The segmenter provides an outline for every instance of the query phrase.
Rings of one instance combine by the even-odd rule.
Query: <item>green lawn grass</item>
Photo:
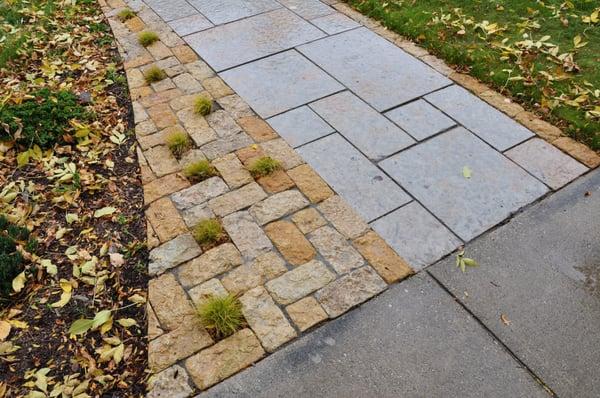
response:
[[[569,135],[596,150],[600,150],[600,4],[597,0],[549,0],[543,1],[525,0],[347,0],[350,4],[363,13],[379,20],[388,28],[415,41],[460,70],[467,72],[515,99],[527,108],[540,114],[547,120],[560,127]]]

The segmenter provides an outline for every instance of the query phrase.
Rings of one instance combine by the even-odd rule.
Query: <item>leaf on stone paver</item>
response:
[[[477,261],[473,259],[466,257],[464,257],[465,251],[464,249],[460,249],[456,257],[456,267],[460,268],[463,273],[466,272],[466,268],[469,267],[478,267],[479,265]]]
[[[508,318],[506,314],[501,314],[500,318],[503,324],[507,326],[509,326],[511,322]]]
[[[469,179],[472,177],[472,171],[468,166],[464,166],[463,169],[462,174],[463,172],[463,177]]]

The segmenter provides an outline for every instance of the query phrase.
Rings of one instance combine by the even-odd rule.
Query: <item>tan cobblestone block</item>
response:
[[[144,23],[139,17],[135,16],[135,17],[131,18],[125,22],[125,24],[130,31],[133,32],[139,32],[145,29],[146,25]]]
[[[150,53],[145,50],[144,51],[141,55],[139,55],[134,57],[130,59],[125,60],[124,64],[124,68],[127,69],[139,67],[147,64],[153,61],[154,60]]]
[[[253,215],[260,225],[263,225],[280,218],[293,213],[309,205],[308,201],[298,190],[290,190],[275,194],[252,206],[249,211]]]
[[[160,146],[156,146],[144,152],[144,154],[152,171],[159,177],[179,171],[180,167],[179,164],[167,147],[162,145]]]
[[[340,196],[336,195],[321,203],[318,208],[326,218],[332,223],[335,228],[349,239],[353,239],[359,236],[368,230],[369,226],[363,220]]]
[[[157,41],[146,48],[154,58],[155,60],[159,60],[173,56],[173,54],[171,50],[162,42],[161,41]]]
[[[185,361],[185,366],[194,382],[199,389],[203,390],[249,366],[263,357],[265,353],[259,341],[250,329],[244,329],[193,356]]]
[[[209,201],[209,206],[214,213],[219,217],[223,217],[227,215],[250,206],[265,198],[267,195],[259,185],[255,183],[251,183],[238,189],[227,193]]]
[[[130,88],[138,88],[142,86],[146,85],[145,79],[140,69],[134,68],[135,69],[130,69],[126,70],[126,74],[128,85]]]
[[[377,233],[370,231],[368,233],[354,240],[353,244],[356,248],[387,283],[390,284],[403,279],[414,273],[412,269],[405,260],[400,257]]]
[[[285,262],[274,252],[268,252],[257,257],[254,261],[242,265],[229,272],[222,280],[223,286],[232,294],[237,295],[258,286],[262,285],[268,281],[286,272]]]
[[[309,234],[309,240],[317,249],[321,255],[325,258],[338,274],[343,274],[364,265],[364,261],[362,257],[347,241],[342,235],[330,226],[325,226]]]
[[[207,79],[215,76],[215,72],[212,70],[208,64],[201,60],[198,60],[191,63],[187,63],[185,66],[188,71],[198,80],[202,82]]]
[[[261,147],[257,145],[253,145],[237,150],[235,153],[240,161],[247,167],[251,167],[254,162],[260,158],[265,156],[265,154]]]
[[[135,123],[139,123],[148,120],[149,116],[145,109],[140,102],[136,101],[132,102],[132,107],[134,115],[134,119]]]
[[[493,90],[489,90],[479,94],[479,97],[488,103],[506,114],[511,117],[514,117],[518,114],[524,111],[523,107],[504,96]]]
[[[153,172],[149,166],[150,165],[144,164],[146,165],[140,165],[140,172],[142,183],[144,185],[149,183],[155,180],[156,178],[155,174]]]
[[[236,94],[232,94],[218,99],[218,104],[234,118],[239,123],[239,119],[245,117],[254,116],[254,113],[246,102],[240,97]]]
[[[600,165],[600,155],[599,155],[583,144],[579,143],[568,137],[561,137],[551,143],[563,151],[564,151],[585,165],[590,168],[594,168]]]
[[[186,226],[172,202],[169,198],[163,198],[152,203],[146,211],[146,215],[154,229],[161,242],[169,241],[179,235],[187,232],[187,228]]]
[[[476,94],[480,94],[490,90],[488,86],[481,82],[477,79],[467,74],[456,72],[452,72],[448,77],[455,82],[463,87]]]
[[[201,81],[203,87],[211,94],[213,98],[217,99],[223,97],[234,94],[233,90],[223,82],[223,80],[218,77],[211,77]]]
[[[274,139],[279,138],[275,131],[263,120],[255,116],[245,116],[247,117],[242,117],[237,120],[238,123],[243,130],[257,142],[262,142]]]
[[[190,233],[186,233],[175,238],[161,245],[150,251],[149,257],[148,272],[151,275],[158,275],[163,273],[170,269],[175,267],[200,255],[202,251],[200,247]]]
[[[242,305],[242,311],[246,320],[261,342],[266,351],[271,352],[283,344],[296,337],[296,332],[289,323],[281,310],[275,303],[269,294],[264,288],[259,286],[248,291],[239,298]]]
[[[188,293],[193,303],[197,307],[203,303],[203,302],[212,297],[225,297],[228,293],[219,279],[213,278],[189,290]]]
[[[177,124],[177,119],[175,115],[172,111],[167,103],[160,103],[162,104],[155,105],[147,109],[148,114],[154,122],[156,124],[157,128],[161,129]]]
[[[114,9],[119,8],[125,7],[127,6],[125,2],[122,0],[107,0],[107,4],[110,5],[108,6]]]
[[[160,244],[160,241],[153,228],[151,224],[147,220],[147,243],[148,249],[152,249]]]
[[[164,196],[166,196],[189,187],[190,185],[189,181],[182,175],[178,173],[175,173],[164,176],[149,183],[144,186],[144,200],[146,205],[147,205]]]
[[[311,202],[316,203],[320,202],[334,195],[334,193],[315,171],[306,163],[288,171],[290,177],[302,192]]]
[[[187,45],[179,45],[171,49],[173,53],[178,59],[182,64],[190,63],[198,60],[199,59],[195,52]]]
[[[316,298],[331,318],[334,318],[344,313],[353,307],[380,293],[386,289],[387,285],[383,279],[369,266],[365,266],[350,273],[331,283],[316,293]]]
[[[156,315],[150,304],[147,304],[147,308],[148,328],[148,340],[152,340],[159,336],[164,332],[160,326],[160,324]]]
[[[327,314],[314,297],[307,297],[297,302],[286,307],[286,311],[296,326],[302,331],[304,331],[328,318]]]
[[[184,368],[178,365],[174,365],[152,376],[148,381],[148,392],[145,398],[163,398],[167,397],[174,398],[186,398],[192,396],[193,390],[190,386],[189,376]]]
[[[401,37],[394,40],[395,44],[408,53],[416,57],[422,57],[427,55],[430,53],[425,49],[411,41]]]
[[[143,150],[147,150],[153,147],[166,144],[166,138],[172,133],[176,131],[183,131],[182,127],[178,125],[175,125],[149,135],[138,137],[138,143]]]
[[[316,254],[315,250],[302,233],[292,222],[286,221],[279,221],[266,225],[265,230],[267,235],[275,245],[287,261],[293,265],[300,265],[309,261],[314,258]]]
[[[308,208],[295,213],[291,218],[292,220],[300,230],[302,233],[307,234],[327,224],[327,222],[319,213],[316,209],[312,208]]]
[[[174,84],[184,92],[187,94],[191,94],[198,93],[204,90],[203,86],[189,73],[183,73],[173,78]]]
[[[200,284],[214,277],[232,269],[242,263],[240,253],[234,245],[230,243],[226,243],[209,250],[200,256],[178,267],[177,272],[178,277],[181,283],[186,289]]]
[[[222,177],[232,190],[253,181],[253,179],[249,172],[245,169],[235,154],[231,153],[219,158],[213,160],[212,164],[218,171]]]
[[[169,78],[164,79],[157,82],[151,83],[151,86],[154,91],[158,93],[170,90],[177,88],[176,87],[173,81]]]
[[[273,247],[272,243],[261,228],[256,223],[250,214],[246,211],[240,211],[229,215],[223,219],[223,225],[231,239],[239,250],[245,260],[252,260],[267,252],[271,251]]]
[[[194,309],[189,301],[185,292],[172,274],[166,273],[157,278],[151,279],[148,285],[148,299],[160,323],[166,331],[176,330],[187,317],[195,315]]]
[[[266,176],[258,178],[257,181],[263,188],[267,193],[276,193],[284,191],[294,187],[295,185],[286,172],[282,170],[276,170],[276,171]]]
[[[172,101],[173,99],[181,97],[184,94],[181,90],[174,88],[168,90],[154,93],[148,96],[141,98],[139,101],[144,107],[149,108],[159,104],[164,104],[164,103]]]
[[[135,101],[150,95],[154,92],[151,87],[147,86],[141,86],[143,87],[134,88],[130,88],[130,93],[131,99]]]
[[[314,260],[287,272],[279,277],[267,282],[265,286],[277,302],[281,304],[290,304],[300,299],[325,286],[329,283],[335,280],[335,276],[324,264],[317,260]]]
[[[187,317],[183,320],[182,324],[172,331],[162,335],[150,342],[148,346],[148,356],[150,368],[155,372],[162,370],[191,355],[199,351],[204,348],[213,344],[213,340],[208,333],[201,325],[195,314]]]
[[[261,146],[264,152],[269,156],[280,161],[284,169],[287,170],[298,166],[304,163],[303,159],[282,139],[280,138],[261,143]]]
[[[137,137],[142,137],[151,134],[155,133],[157,130],[156,126],[152,120],[145,120],[145,121],[138,123],[135,127],[136,138]]]
[[[186,108],[193,108],[196,98],[200,95],[196,94],[185,94],[187,95],[182,95],[175,98],[170,101],[170,105],[175,111],[179,111]]]
[[[542,138],[550,142],[551,142],[559,138],[563,135],[560,129],[541,119],[534,114],[528,111],[524,111],[516,115],[515,119],[523,125],[535,133]]]

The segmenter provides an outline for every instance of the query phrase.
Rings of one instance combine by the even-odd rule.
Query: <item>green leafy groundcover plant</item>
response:
[[[6,217],[0,215],[0,308],[7,299],[12,291],[12,281],[19,273],[23,271],[23,264],[24,260],[23,256],[17,249],[17,244],[24,244],[26,250],[30,251],[34,249],[35,245],[35,241],[31,239],[29,231],[25,228],[14,225],[8,221]]]
[[[27,146],[38,145],[43,148],[47,148],[62,140],[63,135],[70,130],[70,121],[75,119],[82,121],[90,119],[91,115],[79,102],[77,95],[65,90],[53,92],[45,88],[31,94],[36,98],[26,100],[19,104],[9,103],[0,106],[0,140],[15,140],[19,143]]]

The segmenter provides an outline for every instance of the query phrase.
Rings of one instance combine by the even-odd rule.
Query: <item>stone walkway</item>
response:
[[[147,211],[150,253],[149,318],[149,356],[153,388],[149,396],[186,397],[222,381],[330,318],[335,318],[385,290],[390,285],[427,266],[506,219],[515,212],[600,164],[599,156],[467,76],[454,73],[440,61],[354,12],[342,3],[327,5],[316,0],[127,0],[108,0],[104,7],[123,55],[132,98]],[[248,328],[218,342],[199,324],[195,308],[209,296],[229,294],[239,295]],[[189,232],[199,221],[212,218],[219,220],[227,234],[227,241],[209,249],[200,247]],[[219,174],[200,182],[191,181],[181,173],[187,163],[207,159]],[[283,169],[267,177],[253,178],[247,168],[265,154],[281,162]],[[165,140],[174,132],[186,132],[194,145],[178,159],[169,151]],[[193,113],[194,100],[200,95],[213,99],[215,110],[205,117]],[[163,69],[168,78],[147,85],[143,74],[153,65]],[[137,40],[140,31],[155,31],[161,39],[144,49]],[[138,16],[121,23],[115,15],[128,5]]]

